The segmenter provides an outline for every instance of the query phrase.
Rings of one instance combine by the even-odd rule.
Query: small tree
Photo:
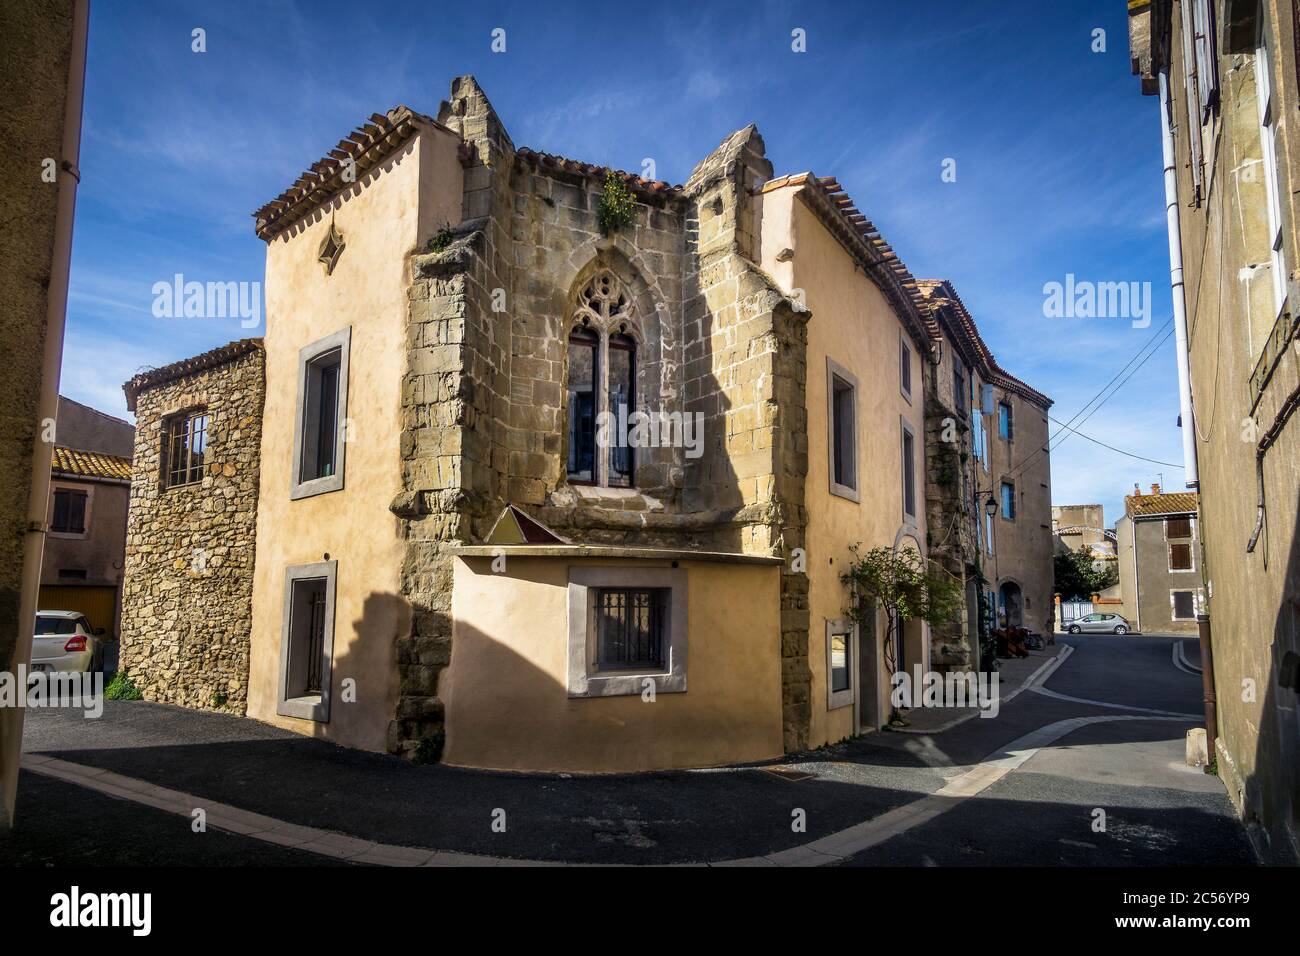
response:
[[[860,625],[872,624],[877,601],[886,613],[886,627],[884,651],[886,669],[892,677],[898,666],[894,649],[897,630],[907,620],[920,619],[936,626],[950,620],[961,607],[963,589],[958,579],[910,548],[899,550],[879,546],[862,554],[856,544],[849,549],[853,556],[849,569],[840,576],[850,593],[849,616]],[[898,720],[897,710],[891,707],[891,723]]]
[[[1107,562],[1101,571],[1094,569],[1096,560],[1086,545],[1081,545],[1077,550],[1057,553],[1054,557],[1054,590],[1061,595],[1063,600],[1081,599],[1086,600],[1112,586],[1118,581],[1118,573],[1112,562]]]

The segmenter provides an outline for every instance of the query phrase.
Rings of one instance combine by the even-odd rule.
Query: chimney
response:
[[[1160,484],[1154,482],[1151,486],[1151,495],[1159,495],[1161,492]]]
[[[1139,484],[1135,482],[1134,489],[1134,497],[1141,497],[1141,492]]]

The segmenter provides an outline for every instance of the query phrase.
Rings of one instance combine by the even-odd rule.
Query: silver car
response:
[[[1078,619],[1067,626],[1067,631],[1072,634],[1085,633],[1110,633],[1121,635],[1128,633],[1131,629],[1131,625],[1123,616],[1113,613],[1092,613]]]
[[[39,611],[36,618],[32,649],[30,672],[87,672],[99,670],[102,665],[102,647],[99,639],[105,633],[103,628],[93,628],[82,613],[71,611]]]

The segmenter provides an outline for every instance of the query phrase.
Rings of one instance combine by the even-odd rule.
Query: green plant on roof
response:
[[[636,201],[626,183],[611,170],[607,170],[598,207],[598,220],[601,233],[606,236],[634,222]]]
[[[443,226],[430,240],[428,244],[428,248],[430,252],[439,252],[443,251],[450,246],[454,239],[452,232],[448,226]]]

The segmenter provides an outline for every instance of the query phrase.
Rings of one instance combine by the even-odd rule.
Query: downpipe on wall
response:
[[[1196,489],[1199,485],[1194,412],[1191,391],[1188,335],[1184,283],[1174,142],[1170,118],[1170,94],[1167,71],[1159,72],[1160,114],[1165,196],[1170,265],[1172,307],[1174,320],[1181,424],[1186,487]]]

